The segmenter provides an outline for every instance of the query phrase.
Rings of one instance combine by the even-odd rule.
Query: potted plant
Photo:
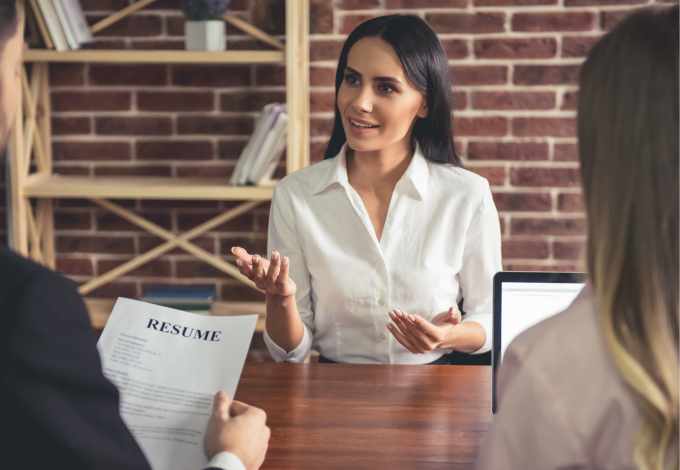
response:
[[[222,18],[228,7],[228,0],[182,0],[181,4],[182,9],[189,19],[185,25],[185,46],[187,50],[199,50],[216,51],[225,49],[225,24]]]

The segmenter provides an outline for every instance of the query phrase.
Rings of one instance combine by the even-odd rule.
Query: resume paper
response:
[[[212,408],[213,395],[222,389],[233,399],[257,321],[257,315],[226,317],[201,316],[169,308],[119,297],[97,345],[101,358],[104,374],[120,391],[120,413],[154,470],[190,470],[203,468],[207,463],[203,450],[203,437]]]

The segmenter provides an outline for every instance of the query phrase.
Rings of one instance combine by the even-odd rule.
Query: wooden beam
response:
[[[24,195],[23,187],[26,176],[24,172],[24,160],[25,154],[24,147],[23,124],[23,106],[18,106],[13,128],[10,146],[10,162],[12,226],[12,248],[20,254],[27,257],[29,255],[28,248],[28,231],[25,206],[28,202]],[[23,88],[20,83],[17,83],[18,87],[19,101],[21,103],[23,99]]]
[[[141,0],[115,13],[100,21],[93,25],[90,29],[91,33],[94,34],[106,28],[119,21],[142,8],[150,4],[155,2],[157,0]]]
[[[224,21],[257,39],[280,50],[285,50],[285,44],[272,36],[242,19],[232,15],[227,14],[223,16]]]

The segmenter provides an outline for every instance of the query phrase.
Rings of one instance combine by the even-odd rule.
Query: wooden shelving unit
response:
[[[49,63],[62,62],[117,63],[224,64],[243,64],[286,63],[288,128],[286,169],[288,173],[309,165],[309,6],[306,0],[286,0],[286,45],[236,18],[225,17],[225,20],[277,48],[271,51],[235,51],[213,52],[176,51],[90,50],[67,52],[57,52],[53,50],[27,50],[25,63],[32,63],[30,79],[25,69],[22,76],[22,105],[17,114],[10,148],[12,229],[11,238],[13,248],[18,252],[50,267],[55,268],[54,224],[52,198],[86,198],[142,228],[166,240],[164,244],[80,286],[79,291],[84,295],[177,247],[186,251],[254,288],[252,283],[238,273],[237,267],[193,244],[190,240],[256,207],[273,196],[273,187],[232,187],[225,180],[213,179],[143,177],[83,177],[54,175],[52,167],[49,78]],[[244,203],[183,234],[176,235],[113,203],[108,199],[225,200],[238,200]],[[113,23],[131,12],[149,4],[155,0],[141,0],[92,28],[97,31]]]

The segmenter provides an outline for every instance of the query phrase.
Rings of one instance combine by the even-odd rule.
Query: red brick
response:
[[[128,49],[126,41],[122,39],[107,39],[95,38],[94,42],[90,44],[92,50],[123,50]]]
[[[116,298],[120,297],[136,299],[137,297],[137,285],[133,282],[128,282],[114,281],[96,289],[85,296],[89,298]]]
[[[342,16],[340,20],[339,31],[340,34],[349,34],[358,26],[368,20],[380,15],[370,14],[348,14],[343,16]]]
[[[586,230],[585,220],[582,218],[512,218],[511,223],[511,235],[584,235]]]
[[[504,136],[508,134],[508,122],[506,117],[496,117],[493,116],[489,117],[454,117],[454,134],[456,137],[467,136]]]
[[[443,8],[449,9],[450,8],[466,8],[468,5],[468,0],[386,0],[386,9],[410,9]]]
[[[494,192],[493,195],[494,202],[498,211],[542,212],[547,212],[551,210],[552,206],[551,197],[549,193],[510,193]]]
[[[95,85],[144,85],[148,86],[161,85],[166,85],[167,81],[166,65],[99,65],[91,64],[89,72],[89,83]]]
[[[118,254],[134,254],[134,240],[132,237],[118,236],[113,237],[91,236],[84,236],[58,236],[56,239],[56,248],[58,253],[95,253]]]
[[[89,212],[63,212],[59,211],[54,213],[54,225],[57,230],[90,230],[92,227],[92,220]]]
[[[310,69],[310,86],[335,86],[335,74],[336,76],[335,68],[323,67],[316,67],[312,66]],[[258,79],[258,84],[262,84],[261,83]]]
[[[467,92],[462,92],[454,91],[452,95],[453,97],[453,110],[457,110],[467,109]]]
[[[336,10],[365,10],[378,8],[380,5],[380,0],[337,0],[334,5]]]
[[[210,209],[214,210],[218,208],[218,201],[188,200],[142,200],[140,205],[144,208],[161,209],[195,208],[198,209]]]
[[[440,39],[443,46],[448,59],[461,59],[469,57],[469,52],[468,41],[459,39]]]
[[[254,217],[253,213],[246,213],[216,228],[212,229],[212,232],[252,232],[254,228]],[[192,213],[178,212],[177,217],[178,230],[183,231],[189,230],[219,215],[221,212],[201,213]]]
[[[334,14],[334,10],[332,0],[310,0],[310,34],[333,34]]]
[[[555,144],[554,149],[554,161],[578,161],[578,149],[577,144],[567,143],[561,143],[559,144]]]
[[[584,242],[568,242],[554,241],[553,244],[553,255],[555,259],[564,260],[580,260],[584,254]]]
[[[474,41],[474,49],[476,58],[497,59],[523,59],[546,58],[555,57],[557,49],[557,41],[553,38],[523,38],[519,39],[511,38],[482,39]]]
[[[253,38],[254,39],[250,39],[246,37],[234,37],[230,38],[227,35],[227,50],[243,50],[247,51],[262,50],[267,50],[272,51],[271,46]],[[184,48],[184,42],[182,42],[182,48]]]
[[[339,60],[340,53],[345,41],[341,40],[330,39],[328,40],[312,40],[310,43],[310,62],[319,61],[326,61],[330,60],[335,61]]]
[[[179,16],[177,17],[170,17],[166,18],[166,28],[168,36],[185,36],[185,25],[187,18],[183,16]]]
[[[212,111],[214,108],[214,94],[211,92],[137,92],[137,109],[144,111],[178,111],[182,112],[203,111]]]
[[[129,143],[125,142],[53,142],[53,155],[55,161],[109,161],[131,160],[131,148]]]
[[[504,263],[504,271],[524,271],[559,272],[578,272],[584,270],[583,266],[576,264],[566,264],[556,263],[547,265],[543,264],[512,263],[511,263]]]
[[[92,260],[88,258],[81,258],[65,257],[59,256],[56,260],[56,270],[61,273],[68,276],[82,275],[87,276],[93,275],[93,269]]]
[[[569,7],[593,7],[598,5],[605,6],[634,5],[648,3],[647,0],[564,0],[564,6]]]
[[[258,301],[263,302],[265,298],[264,294],[256,290],[239,283],[240,284],[227,284],[222,286],[221,291],[221,299],[228,299],[231,301]]]
[[[333,118],[310,118],[310,132],[311,136],[330,136],[331,131],[333,126]]]
[[[80,0],[81,6],[85,12],[92,11],[106,11],[115,12],[129,6],[128,0]]]
[[[218,144],[218,158],[224,160],[237,160],[239,157],[247,142],[245,141],[220,141]]]
[[[131,42],[131,49],[136,50],[185,50],[185,44],[184,40],[159,40],[153,39],[155,40],[142,39],[144,40],[136,40]]]
[[[202,141],[144,141],[136,143],[137,160],[208,160],[213,159],[213,147],[210,142]]]
[[[574,168],[512,168],[510,174],[510,181],[513,186],[536,187],[578,187],[580,184],[580,174],[578,169]]]
[[[574,118],[518,118],[513,119],[512,129],[514,136],[523,137],[576,137],[576,122]]]
[[[177,11],[181,10],[181,0],[158,0],[149,5],[145,7],[145,10],[170,10]],[[229,3],[229,9],[234,11],[233,5],[233,1]]]
[[[505,32],[505,13],[433,13],[426,15],[426,20],[435,32],[446,34],[477,34]]]
[[[214,165],[204,165],[198,166],[194,165],[180,166],[177,167],[177,177],[193,177],[228,178],[233,174],[234,166],[231,164],[216,164]]]
[[[505,235],[505,219],[503,218],[499,218],[499,222],[501,231],[501,235]]]
[[[140,235],[139,238],[140,253],[144,253],[166,242],[156,237]],[[202,236],[190,240],[190,242],[211,253],[215,253],[215,238],[211,236]],[[170,254],[185,254],[186,252],[179,247],[168,252]]]
[[[113,91],[102,92],[78,91],[80,92],[52,92],[51,96],[52,102],[52,110],[57,112],[60,111],[116,111],[129,110],[131,107],[131,94],[128,92],[111,92]]]
[[[635,10],[631,9],[625,10],[615,10],[603,11],[600,18],[601,28],[606,31],[608,31],[612,29],[625,18]]]
[[[596,25],[594,12],[551,12],[549,13],[514,13],[512,20],[512,30],[526,32],[545,32],[568,31],[587,31],[592,30]]]
[[[450,69],[454,86],[473,85],[497,85],[506,84],[508,79],[508,71],[506,66],[453,66]]]
[[[97,165],[94,169],[95,176],[172,176],[172,170],[171,166],[153,165],[115,166],[105,166]]]
[[[285,0],[262,0],[252,3],[251,16],[252,24],[267,33],[274,35],[281,35],[285,34]]]
[[[262,111],[265,105],[276,102],[286,103],[286,95],[285,91],[264,91],[248,92],[240,91],[235,93],[225,93],[220,96],[220,109],[227,112],[250,111]]]
[[[284,66],[276,65],[264,65],[256,67],[255,77],[257,85],[264,85],[277,86],[275,85],[285,86],[286,82],[286,71]],[[311,86],[315,85],[313,78],[314,71],[317,67],[310,67],[310,74]],[[333,76],[334,78],[335,69],[333,69]]]
[[[516,65],[514,71],[514,83],[517,85],[578,85],[580,65],[557,65],[553,66],[537,65]]]
[[[143,231],[143,229],[112,213],[108,212],[96,213],[96,226],[98,231]],[[169,230],[172,228],[171,214],[149,213],[139,213],[140,216],[157,225]]]
[[[558,3],[557,0],[474,0],[474,6],[478,7],[491,6],[524,6],[547,5],[555,5]]]
[[[112,37],[116,36],[121,37],[145,37],[158,36],[162,34],[162,22],[160,16],[152,15],[130,15],[106,28],[101,34],[101,36]],[[105,18],[105,16],[88,16],[87,19],[91,25]]]
[[[584,36],[564,37],[562,41],[562,57],[585,57],[596,43],[601,39],[601,36]]]
[[[502,242],[502,255],[503,259],[547,259],[549,256],[549,246],[547,242],[543,241],[521,241],[507,240]]]
[[[561,110],[576,110],[578,103],[578,91],[568,91],[564,93],[562,103]]]
[[[202,116],[182,116],[177,119],[177,124],[178,134],[211,134],[223,136],[226,135],[251,135],[253,128],[253,119],[249,117],[224,117]]]
[[[91,174],[90,168],[87,166],[73,165],[63,166],[56,163],[53,168],[53,172],[57,174],[63,175],[78,176],[90,176]]]
[[[55,86],[73,86],[84,85],[85,81],[85,68],[84,64],[52,63],[49,66],[50,85]]]
[[[535,109],[546,110],[555,108],[555,92],[515,92],[492,91],[488,92],[474,92],[472,95],[472,109],[524,110]]]
[[[235,258],[231,252],[231,248],[237,246],[245,249],[248,253],[261,255],[267,257],[267,239],[264,237],[245,236],[241,237],[230,237],[219,239],[220,247],[220,253],[231,258]]]
[[[96,133],[103,135],[172,135],[172,120],[168,117],[97,117],[95,121]]]
[[[584,212],[585,208],[581,194],[567,193],[563,193],[558,195],[558,210],[562,212]]]
[[[172,74],[172,80],[173,84],[181,86],[208,87],[223,87],[246,86],[250,85],[251,79],[250,66],[194,66],[181,65],[173,67]]]
[[[335,109],[335,92],[316,92],[312,91],[310,94],[310,112],[333,112]]]
[[[51,122],[53,135],[75,135],[90,134],[91,130],[90,117],[52,117]]]
[[[506,168],[502,166],[475,166],[469,167],[467,169],[487,179],[491,186],[501,186],[505,184],[506,174]]]
[[[468,142],[467,158],[471,160],[501,160],[526,161],[547,160],[549,151],[548,144],[540,142]]]
[[[170,260],[155,259],[125,274],[126,277],[168,277],[172,276],[172,266]],[[127,259],[123,260],[113,260],[99,259],[97,262],[97,271],[100,275],[109,271],[119,266],[128,261]]]

